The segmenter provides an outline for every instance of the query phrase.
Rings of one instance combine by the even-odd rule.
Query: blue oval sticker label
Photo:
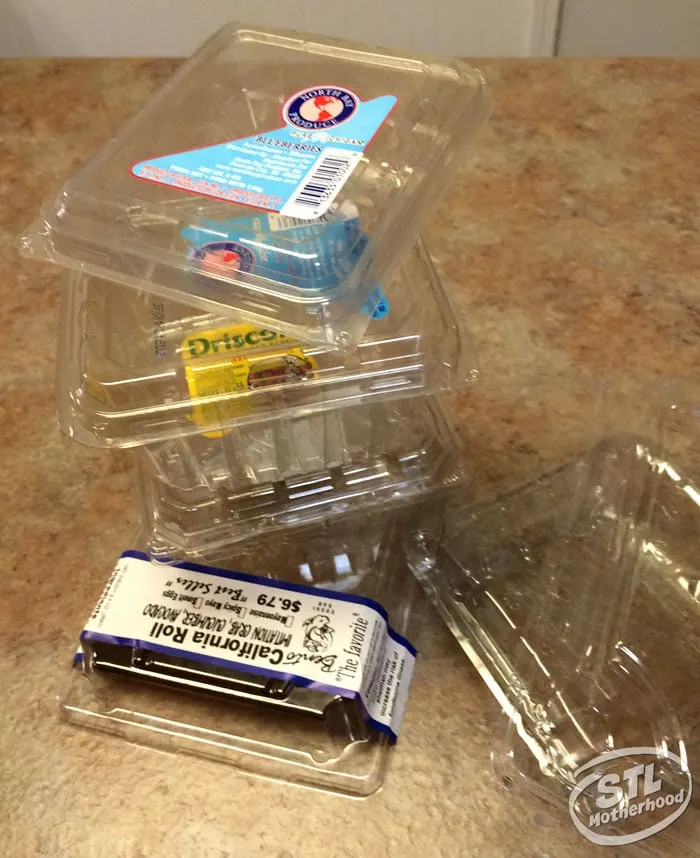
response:
[[[358,109],[359,103],[359,98],[349,90],[344,88],[324,86],[304,89],[291,96],[284,105],[282,111],[283,120],[288,124],[307,130],[320,130],[334,127],[350,119]]]

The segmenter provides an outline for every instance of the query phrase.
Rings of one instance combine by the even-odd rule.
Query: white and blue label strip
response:
[[[358,95],[343,87],[312,86],[293,94],[282,107],[282,126],[246,137],[153,158],[138,163],[130,170],[135,178],[214,198],[274,212],[296,219],[308,220],[323,217],[354,170],[362,160],[364,152],[397,104],[398,97],[388,94],[363,102]]]
[[[189,563],[155,564],[142,551],[124,551],[80,639],[146,649],[240,670],[355,699],[363,707],[369,724],[395,741],[404,713],[417,651],[389,626],[385,609],[372,599]]]

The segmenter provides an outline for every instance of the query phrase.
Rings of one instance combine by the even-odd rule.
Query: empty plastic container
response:
[[[396,271],[488,115],[491,103],[481,75],[459,61],[391,53],[374,47],[288,31],[263,30],[231,24],[206,43],[100,153],[45,202],[39,219],[19,242],[22,252],[149,292],[287,334],[307,343],[349,349],[358,344],[381,297],[376,285],[385,285]]]

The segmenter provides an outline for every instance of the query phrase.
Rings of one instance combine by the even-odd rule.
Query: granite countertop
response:
[[[12,247],[13,237],[35,217],[43,198],[73,172],[164,82],[178,63],[168,60],[8,60],[0,62],[0,316],[3,334],[0,399],[3,474],[2,577],[0,588],[0,820],[0,854],[9,857],[162,858],[166,856],[300,858],[319,856],[502,856],[510,858],[580,857],[598,852],[575,832],[564,814],[555,819],[537,802],[522,809],[513,804],[494,776],[489,753],[505,732],[499,708],[435,614],[428,613],[403,732],[383,791],[364,801],[355,801],[243,776],[190,758],[175,758],[70,728],[58,721],[56,700],[65,685],[76,637],[119,553],[127,546],[138,521],[130,456],[82,448],[61,439],[54,417],[54,383],[60,271],[49,265],[21,261]],[[697,286],[700,170],[700,99],[697,62],[552,60],[480,62],[494,89],[496,110],[471,162],[463,166],[425,232],[463,325],[475,341],[484,374],[481,388],[454,401],[470,459],[485,484],[500,479],[524,457],[523,472],[540,466],[546,439],[557,438],[551,422],[511,406],[521,389],[538,390],[549,410],[582,410],[571,385],[610,377],[626,387],[642,382],[654,385],[662,375],[696,370],[700,362],[700,291]]]

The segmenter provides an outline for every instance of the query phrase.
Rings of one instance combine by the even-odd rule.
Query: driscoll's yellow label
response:
[[[295,341],[285,335],[266,329],[262,329],[246,324],[240,324],[210,331],[198,332],[185,339],[182,345],[183,356],[186,361],[198,358],[219,355],[230,355],[243,352],[249,352],[253,349],[267,348],[288,344],[297,345]]]
[[[285,335],[246,324],[240,324],[210,331],[198,332],[182,341],[181,350],[190,397],[194,400],[193,421],[203,427],[236,419],[246,413],[249,407],[241,394],[261,388],[311,379],[318,366],[314,358],[306,354],[298,343]],[[202,432],[208,437],[217,437],[224,433],[220,430]]]

